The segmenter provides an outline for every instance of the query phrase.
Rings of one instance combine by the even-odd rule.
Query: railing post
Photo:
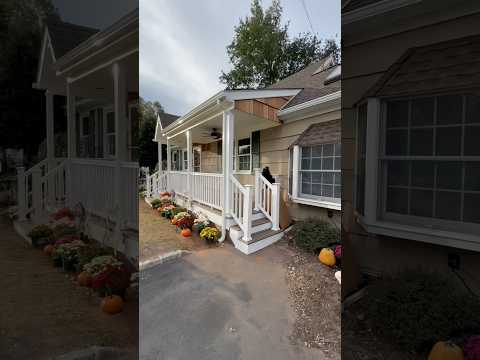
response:
[[[148,166],[145,170],[145,194],[147,198],[150,198],[151,196],[151,189],[150,180],[149,169]]]
[[[18,215],[18,219],[21,221],[25,220],[26,216],[26,189],[25,172],[25,168],[22,166],[18,167],[17,168],[17,193]]]
[[[252,185],[245,185],[245,190],[243,206],[243,221],[244,229],[243,240],[246,241],[252,240],[251,239],[252,223],[251,218],[252,220]]]
[[[276,230],[275,231],[280,229],[279,223],[280,209],[280,183],[273,183],[272,186],[272,200],[271,198],[272,204],[271,203],[272,209],[272,218],[273,222],[272,226],[272,230]]]
[[[255,203],[254,207],[257,212],[260,208],[261,194],[261,180],[260,178],[261,174],[261,170],[260,168],[256,168],[255,170],[254,168],[255,178]]]
[[[32,169],[32,206],[34,210],[35,216],[36,217],[38,218],[42,210],[42,194],[41,173],[41,169],[39,167]]]

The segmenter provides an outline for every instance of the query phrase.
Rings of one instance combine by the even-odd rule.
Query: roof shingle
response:
[[[71,50],[79,45],[98,32],[100,30],[92,28],[69,23],[60,21],[53,22],[49,22],[47,26],[55,56],[57,60]]]

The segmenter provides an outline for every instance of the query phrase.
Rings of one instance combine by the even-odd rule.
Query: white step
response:
[[[252,235],[272,228],[272,223],[266,218],[260,218],[262,219],[254,220],[252,222]],[[230,238],[234,241],[239,240],[243,236],[243,232],[240,227],[239,225],[234,225],[229,228],[230,234]]]
[[[242,252],[248,255],[260,250],[282,239],[284,232],[280,230],[275,231],[270,229],[259,232],[252,235],[252,239],[249,241],[245,241],[240,238],[239,240],[233,241],[236,248]]]

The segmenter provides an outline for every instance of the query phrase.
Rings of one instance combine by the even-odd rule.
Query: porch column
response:
[[[171,152],[170,143],[168,137],[167,138],[166,142],[167,146],[167,166],[166,170],[167,174],[167,191],[173,190],[171,188],[170,180],[171,162]]]
[[[298,145],[294,145],[293,149],[292,174],[293,172],[292,181],[292,195],[295,199],[296,198],[298,197],[298,193],[299,175],[300,177],[299,168],[300,154],[300,150]]]
[[[163,162],[162,145],[162,135],[160,135],[158,140],[157,141],[158,159],[158,173],[161,174],[163,173],[163,165],[162,167]]]
[[[126,70],[124,65],[117,62],[113,64],[114,94],[114,103],[115,125],[115,148],[117,161],[128,161],[127,126],[127,98],[128,92],[127,87]]]
[[[48,169],[47,173],[56,167],[55,157],[54,136],[54,103],[53,101],[54,97],[53,93],[46,89],[45,95],[46,105],[46,145],[47,169]],[[55,200],[54,193],[54,181],[53,177],[49,177],[46,184],[47,188],[48,204],[53,205]]]
[[[224,193],[223,202],[224,209],[227,215],[230,216],[231,204],[232,187],[230,178],[233,173],[233,158],[234,140],[235,136],[234,131],[234,114],[232,110],[228,110],[223,112],[223,119],[222,124],[223,124],[222,147],[223,147],[222,151],[223,157],[222,161],[223,165],[224,187]]]
[[[76,121],[75,100],[75,96],[74,92],[72,88],[73,85],[67,79],[67,134],[68,158],[73,158],[77,156],[76,151]]]
[[[191,204],[193,196],[193,192],[192,171],[192,137],[191,130],[187,130],[186,132],[187,144],[187,182],[188,196],[188,200],[191,207]]]

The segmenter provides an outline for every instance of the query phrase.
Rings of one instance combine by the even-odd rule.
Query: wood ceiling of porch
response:
[[[260,117],[276,122],[280,122],[277,115],[278,110],[289,101],[292,97],[275,97],[273,98],[259,98],[251,99],[235,100],[235,104],[234,106],[236,110],[240,111]]]

